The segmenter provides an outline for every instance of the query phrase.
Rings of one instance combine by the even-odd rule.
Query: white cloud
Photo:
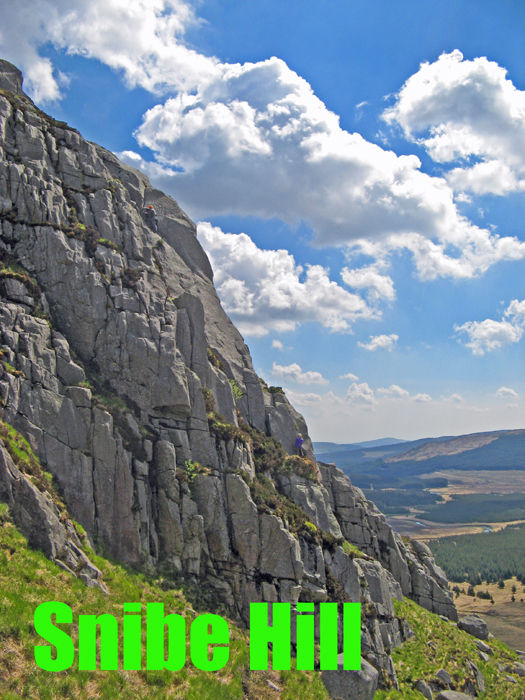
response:
[[[352,383],[348,389],[346,395],[346,400],[352,403],[358,403],[371,404],[375,403],[375,399],[374,392],[366,382],[360,384]]]
[[[518,90],[506,76],[507,70],[481,56],[471,61],[463,59],[462,53],[456,50],[449,54],[443,54],[434,64],[423,63],[417,73],[409,78],[398,94],[396,104],[384,113],[385,121],[399,124],[407,137],[414,139],[420,134],[419,143],[424,145],[434,161],[444,163],[460,161],[461,165],[449,172],[447,179],[456,190],[469,190],[477,194],[493,193],[501,195],[513,191],[525,190],[525,92]],[[478,163],[471,164],[471,158],[481,159]]]
[[[495,426],[504,425],[509,429],[523,428],[525,417],[525,407],[511,399],[511,403],[487,394],[483,389],[475,396],[456,404],[445,400],[416,401],[416,396],[402,402],[381,397],[368,402],[336,401],[332,393],[322,394],[315,400],[301,400],[300,394],[286,393],[294,405],[300,406],[309,427],[310,435],[317,441],[329,440],[338,443],[358,442],[389,436],[412,440],[424,437],[437,437],[445,435],[459,435],[494,430]]]
[[[385,398],[389,399],[422,402],[428,402],[433,400],[427,393],[419,393],[411,396],[408,390],[404,389],[397,385],[393,384],[386,388],[381,387],[377,389],[377,394]]]
[[[379,270],[379,264],[375,263],[358,269],[350,269],[346,267],[341,270],[341,276],[345,284],[355,289],[368,289],[371,300],[375,300],[384,299],[390,301],[395,299],[395,293],[393,280],[388,276],[382,274]]]
[[[314,393],[303,393],[295,392],[289,389],[286,389],[286,396],[294,405],[307,406],[321,402],[327,395],[325,393],[324,397],[318,394]],[[330,392],[334,398],[337,398]]]
[[[328,270],[319,265],[306,266],[306,270],[295,263],[294,257],[285,250],[262,250],[245,234],[224,233],[221,229],[202,221],[198,226],[198,237],[209,257],[214,270],[215,284],[224,308],[245,335],[263,336],[271,330],[279,332],[294,330],[297,324],[314,321],[334,332],[350,332],[352,322],[359,318],[364,319],[378,318],[380,314],[377,309],[369,307],[361,297],[346,290],[330,279]]]
[[[424,403],[432,401],[432,399],[428,394],[424,393],[418,393],[412,397],[413,401],[417,402]]]
[[[449,402],[457,404],[465,403],[463,398],[460,394],[456,393],[453,394],[448,397],[442,396],[441,395],[441,399],[445,402]]]
[[[282,342],[278,340],[274,339],[272,342],[272,348],[275,348],[281,351],[285,350],[284,349],[284,346]]]
[[[518,395],[514,390],[507,387],[501,386],[496,393],[496,396],[501,397],[507,398],[509,397],[514,398],[518,398]]]
[[[41,56],[37,49],[49,43],[72,54],[76,54],[99,60],[122,74],[130,88],[139,85],[153,92],[161,92],[166,89],[191,90],[213,78],[218,71],[219,60],[205,56],[185,45],[183,40],[185,29],[196,21],[191,4],[182,0],[134,0],[130,3],[122,0],[18,0],[0,3],[0,24],[3,28],[0,39],[3,57],[15,63],[23,70],[29,91],[37,101],[55,100],[60,97],[60,76],[49,59]]]
[[[476,355],[481,355],[520,341],[525,330],[525,301],[513,300],[504,313],[504,318],[500,321],[489,319],[479,322],[467,322],[460,326],[454,325],[455,332],[465,333],[470,340],[464,344]]]
[[[296,382],[300,384],[327,384],[330,382],[323,377],[321,373],[314,371],[303,372],[300,366],[296,363],[286,366],[281,366],[274,362],[272,368],[271,374],[275,377]]]
[[[400,399],[407,399],[410,395],[408,391],[398,386],[393,384],[388,389],[384,388],[378,388],[377,393],[391,398]]]
[[[354,374],[350,373],[349,373],[342,375],[338,378],[342,379],[346,379],[357,382],[359,379],[359,377]]]
[[[64,51],[96,59],[118,71],[129,87],[139,86],[158,94],[170,94],[168,99],[147,112],[136,134],[139,143],[152,149],[158,162],[147,165],[129,151],[121,157],[149,172],[155,184],[173,195],[195,218],[224,213],[279,218],[294,225],[304,221],[314,229],[318,245],[347,245],[368,238],[381,242],[387,252],[409,249],[421,278],[432,279],[437,276],[469,277],[479,274],[498,261],[525,257],[525,245],[512,237],[502,238],[471,223],[457,211],[453,181],[422,174],[417,156],[399,156],[342,129],[338,117],[317,98],[309,84],[278,58],[243,65],[222,63],[219,59],[202,55],[185,42],[185,29],[197,21],[191,3],[181,0],[57,0],[22,0],[0,3],[0,26],[10,28],[0,38],[3,55],[23,68],[30,91],[37,100],[59,98],[59,74],[39,49],[49,43]],[[372,268],[348,273],[353,286],[379,298],[393,299],[391,279]],[[508,159],[503,162],[515,175],[516,169]],[[401,98],[396,118],[402,123]],[[238,297],[239,287],[231,292]]]
[[[358,345],[369,351],[375,351],[378,349],[384,349],[388,351],[392,351],[398,339],[398,335],[394,334],[388,335],[382,335],[376,336],[370,336],[370,342],[366,343],[358,342]]]
[[[281,61],[275,58],[255,64],[225,66],[221,79],[207,84],[195,94],[182,93],[149,111],[137,133],[139,143],[153,150],[162,164],[183,170],[157,180],[157,184],[169,190],[196,215],[230,213],[279,218],[294,225],[303,219],[315,230],[318,245],[348,245],[367,238],[378,241],[390,252],[404,248],[412,251],[418,271],[427,278],[438,276],[470,277],[502,259],[514,259],[525,256],[525,245],[512,238],[502,238],[472,224],[456,208],[453,189],[444,179],[420,173],[420,161],[414,156],[399,156],[340,128],[339,120],[313,93],[310,86]],[[369,289],[378,297],[392,299],[395,295],[390,277],[380,274],[375,265],[358,271],[348,271],[346,281],[356,287]]]

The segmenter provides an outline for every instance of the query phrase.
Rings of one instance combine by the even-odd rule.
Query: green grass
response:
[[[461,691],[469,677],[466,665],[467,660],[474,662],[483,675],[485,682],[485,692],[479,696],[479,700],[523,700],[525,689],[525,679],[498,669],[498,663],[503,667],[518,660],[517,655],[497,638],[488,641],[494,652],[487,663],[481,660],[478,654],[474,638],[451,624],[428,612],[412,601],[405,600],[401,602],[395,601],[396,616],[406,618],[416,636],[393,651],[392,655],[396,669],[401,690],[384,690],[377,693],[373,700],[421,700],[422,695],[413,689],[417,679],[435,680],[435,673],[443,668],[450,674],[454,682],[456,690]],[[503,677],[511,674],[519,682],[513,685]],[[429,646],[430,641],[435,646]]]
[[[163,602],[167,613],[184,614],[188,626],[195,616],[181,590],[162,590],[163,581],[150,579],[88,552],[91,560],[100,568],[111,595],[105,595],[98,589],[91,589],[65,573],[38,551],[31,550],[10,519],[6,505],[0,503],[0,697],[4,700],[31,698],[50,700],[57,698],[87,698],[137,700],[143,698],[153,699],[218,700],[264,700],[277,696],[268,688],[267,679],[282,689],[280,697],[287,700],[327,700],[327,695],[318,673],[298,671],[288,672],[249,672],[248,633],[229,622],[231,635],[230,660],[223,669],[215,673],[199,671],[188,660],[181,672],[125,671],[79,671],[77,661],[69,671],[54,673],[39,670],[34,661],[34,646],[41,641],[33,629],[33,614],[39,603],[56,600],[67,604],[73,609],[74,621],[78,614],[111,614],[122,620],[123,602]],[[72,624],[71,632],[77,649],[77,627]]]
[[[361,550],[355,545],[345,540],[342,545],[344,552],[352,558],[364,558],[365,556]]]
[[[228,381],[231,387],[233,395],[235,399],[240,399],[245,394],[234,379],[229,379]]]

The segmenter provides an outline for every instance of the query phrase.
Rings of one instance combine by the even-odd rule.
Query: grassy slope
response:
[[[460,584],[460,589],[466,592],[459,595],[455,601],[460,615],[475,612],[480,614],[486,621],[491,632],[511,647],[515,649],[525,650],[525,586],[516,579],[506,579],[504,589],[499,588],[497,583],[485,584],[476,586],[475,591],[488,591],[493,598],[494,604],[487,600],[472,597],[465,594],[468,589],[468,583]],[[511,593],[514,585],[516,589],[516,594]],[[515,602],[511,600],[514,594]]]
[[[381,691],[377,693],[374,700],[421,700],[422,695],[413,689],[414,682],[421,678],[428,682],[434,678],[436,672],[443,668],[452,676],[457,690],[461,690],[468,677],[466,666],[467,659],[474,662],[484,676],[486,688],[478,700],[522,700],[525,692],[525,680],[514,674],[499,670],[498,663],[504,669],[506,665],[518,660],[517,655],[499,640],[493,639],[488,641],[494,652],[487,663],[481,660],[478,654],[474,638],[458,629],[456,625],[446,622],[410,601],[395,602],[396,614],[407,619],[416,636],[392,653],[400,685],[400,690]],[[503,677],[510,674],[518,681],[514,685]]]
[[[248,634],[231,623],[230,662],[218,673],[198,671],[189,661],[181,672],[79,671],[76,663],[68,672],[51,673],[40,670],[34,662],[34,646],[40,641],[33,628],[33,611],[42,602],[57,600],[69,604],[75,615],[112,613],[121,621],[124,602],[164,602],[166,614],[173,612],[184,614],[189,625],[195,614],[181,590],[166,590],[162,580],[153,581],[97,556],[91,550],[87,553],[102,572],[110,591],[109,597],[97,589],[89,589],[56,566],[40,552],[32,550],[10,520],[7,507],[0,503],[0,697],[4,700],[19,698],[36,698],[44,700],[58,698],[120,698],[134,700],[140,698],[200,700],[253,699],[276,698],[276,691],[269,687],[268,681],[282,689],[278,696],[284,700],[326,700],[328,696],[317,672],[249,672]],[[477,663],[485,677],[487,688],[483,698],[494,700],[512,700],[524,697],[525,679],[519,679],[519,685],[511,685],[497,668],[517,659],[516,655],[498,640],[490,643],[497,654],[486,664],[479,660],[473,638],[409,601],[397,605],[397,615],[407,618],[417,637],[393,652],[401,687],[400,691],[380,691],[375,698],[379,700],[422,697],[412,689],[413,682],[419,678],[430,680],[440,668],[448,669],[460,689],[466,677],[465,662],[467,658]],[[25,442],[17,444],[18,435],[9,433],[3,436],[22,469],[52,492],[51,485]],[[437,650],[427,645],[429,641],[437,642]],[[76,642],[76,630],[73,624],[72,633]]]
[[[4,700],[27,698],[50,700],[61,697],[135,700],[139,698],[201,700],[205,699],[224,700],[247,698],[261,700],[277,695],[268,685],[268,679],[282,690],[280,697],[287,700],[324,700],[328,697],[318,673],[301,671],[281,672],[249,672],[248,634],[230,622],[231,638],[229,663],[217,673],[199,671],[188,661],[181,672],[125,671],[79,671],[76,661],[70,671],[51,673],[40,670],[34,662],[34,647],[40,639],[33,630],[33,611],[42,602],[58,600],[72,607],[75,621],[78,614],[112,614],[122,621],[123,602],[164,602],[166,614],[173,612],[183,614],[189,624],[195,615],[181,591],[173,590],[163,591],[159,585],[89,552],[90,559],[99,567],[110,590],[109,597],[97,589],[90,589],[61,570],[40,552],[31,550],[26,541],[11,522],[5,505],[0,503],[0,697]],[[76,632],[74,624],[72,633],[76,643]]]

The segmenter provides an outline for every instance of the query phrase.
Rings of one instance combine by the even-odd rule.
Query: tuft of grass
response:
[[[393,651],[392,654],[401,690],[383,690],[376,693],[375,700],[420,700],[421,696],[414,688],[415,682],[421,678],[428,682],[435,679],[435,673],[443,667],[451,676],[454,684],[454,689],[461,692],[471,677],[466,665],[468,660],[475,663],[483,675],[485,682],[485,692],[478,696],[479,700],[523,700],[525,689],[525,679],[502,669],[518,660],[517,654],[500,641],[494,638],[487,642],[495,652],[486,663],[479,656],[474,637],[458,629],[456,625],[444,621],[436,615],[428,612],[412,601],[405,599],[401,602],[394,601],[396,616],[407,620],[415,636]],[[511,676],[517,681],[515,685],[504,678],[506,674]]]
[[[128,267],[123,270],[122,275],[122,286],[132,289],[136,291],[137,283],[142,277],[142,270],[135,270]]]
[[[38,299],[41,293],[38,283],[31,277],[27,271],[13,254],[2,253],[2,256],[0,260],[0,280],[8,278],[14,279],[24,284],[27,289],[29,294],[35,299]]]
[[[97,242],[98,244],[111,249],[117,252],[120,252],[120,247],[116,244],[108,239],[104,238],[99,238]]]
[[[51,498],[64,518],[67,516],[66,507],[54,488],[53,477],[50,473],[44,470],[27,440],[17,431],[7,423],[0,421],[0,438],[16,467],[32,481],[42,492],[46,492]]]
[[[184,472],[185,479],[183,480],[190,484],[192,483],[195,478],[197,474],[203,474],[208,475],[211,473],[211,469],[207,467],[202,466],[199,462],[192,460],[187,460],[184,465],[186,469],[182,470],[178,470]]]
[[[352,559],[357,558],[366,558],[366,555],[355,545],[346,540],[341,544],[346,554],[350,556]]]
[[[8,362],[3,360],[2,365],[5,371],[12,375],[16,377],[20,377],[24,378],[25,376],[24,372],[22,370],[18,370]]]
[[[240,399],[245,394],[234,379],[228,379],[229,383],[231,387],[233,395],[235,399]]]
[[[221,360],[215,352],[209,347],[207,349],[207,357],[209,362],[215,367],[224,373],[225,373],[225,369],[224,365]]]
[[[308,480],[317,482],[320,479],[316,465],[308,458],[292,455],[294,456],[288,456],[281,465],[277,468],[276,473],[285,474],[293,473],[308,479]]]

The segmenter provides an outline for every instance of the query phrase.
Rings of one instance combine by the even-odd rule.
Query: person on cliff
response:
[[[295,443],[295,449],[296,455],[301,456],[299,457],[304,457],[304,453],[303,444],[304,441],[301,434],[299,433],[298,432],[297,437]]]
[[[146,222],[152,230],[153,232],[157,232],[158,222],[158,218],[154,209],[152,205],[149,205],[144,212]]]

